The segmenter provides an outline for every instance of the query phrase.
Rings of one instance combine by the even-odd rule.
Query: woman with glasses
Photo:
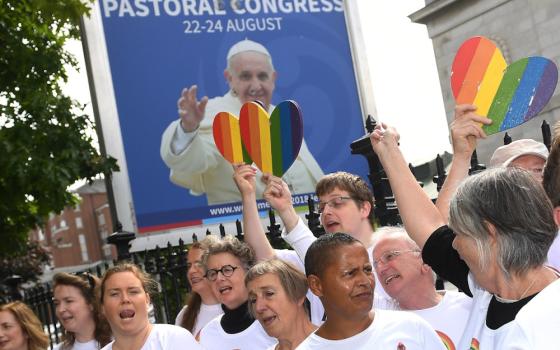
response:
[[[101,315],[99,302],[96,295],[99,284],[99,279],[88,273],[77,275],[65,273],[56,273],[53,279],[53,299],[56,315],[63,327],[63,342],[56,345],[55,350],[70,350],[74,349],[87,350],[97,350],[111,341],[111,333],[110,328],[105,318]]]
[[[231,236],[226,236],[221,240],[211,244],[203,257],[203,261],[206,268],[206,278],[210,281],[212,289],[220,302],[224,311],[223,315],[217,317],[208,323],[200,332],[200,343],[207,350],[239,349],[246,350],[263,350],[275,344],[276,340],[266,334],[260,323],[248,312],[248,291],[244,282],[246,273],[255,262],[255,257],[251,248],[246,244]]]
[[[184,328],[191,332],[198,341],[200,331],[210,320],[223,313],[221,306],[212,289],[209,281],[205,277],[206,272],[202,262],[202,256],[210,243],[215,238],[212,236],[207,236],[204,240],[192,244],[188,251],[187,258],[187,278],[191,287],[191,291],[185,305],[177,316],[175,324]]]

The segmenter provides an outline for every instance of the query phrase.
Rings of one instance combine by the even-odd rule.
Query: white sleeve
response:
[[[303,262],[295,251],[286,249],[275,249],[274,251],[276,258],[277,258],[286,262],[290,263],[303,272],[305,271],[304,266],[304,262]]]
[[[160,337],[161,341],[162,349],[169,350],[181,350],[185,349],[194,350],[201,350],[203,349],[199,343],[197,342],[192,334],[184,328],[171,325],[157,325],[160,326],[165,326],[166,329],[161,333],[166,333],[166,336]]]
[[[182,321],[183,317],[187,310],[188,305],[185,305],[179,312],[176,317],[175,322],[174,324],[177,326],[181,326]]]
[[[310,246],[316,239],[316,238],[307,226],[303,222],[303,221],[300,217],[297,223],[293,230],[287,233],[284,230],[282,233],[282,238],[294,249],[303,263],[305,260],[305,256]]]
[[[182,129],[180,121],[176,127],[171,140],[170,147],[173,154],[177,155],[181,153],[186,150],[191,143],[193,139],[197,134],[198,128],[191,132],[187,132]]]
[[[208,171],[211,171],[217,167],[222,158],[214,143],[212,134],[210,129],[204,132],[198,130],[190,135],[190,140],[185,142],[185,139],[174,145],[177,132],[181,127],[179,125],[179,120],[174,120],[163,133],[160,148],[160,156],[170,170],[170,180],[177,185],[190,189],[193,194],[200,194],[206,192],[203,179],[204,174]],[[186,148],[179,153],[174,152],[181,148],[183,143],[188,144]]]

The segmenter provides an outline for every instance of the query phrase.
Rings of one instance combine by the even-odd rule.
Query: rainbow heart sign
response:
[[[459,49],[452,64],[451,81],[451,88],[457,104],[474,104],[478,108],[476,113],[494,120],[491,125],[483,126],[483,130],[489,135],[515,127],[533,118],[541,111],[551,98],[556,86],[558,78],[558,69],[554,62],[546,58],[537,56],[524,58],[517,61],[508,66],[499,48],[490,40],[480,35],[466,40]]]
[[[239,121],[242,141],[252,160],[263,173],[271,173],[276,176],[281,177],[290,167],[298,156],[303,138],[303,123],[300,109],[296,101],[286,100],[277,105],[270,116],[258,102],[247,102],[241,107]]]
[[[243,145],[240,132],[239,120],[233,114],[226,112],[220,112],[215,117],[213,123],[213,137],[217,148],[224,158],[231,163],[250,163],[252,162],[250,157]]]

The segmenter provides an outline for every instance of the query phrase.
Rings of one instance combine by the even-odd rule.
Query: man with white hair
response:
[[[259,100],[270,115],[274,108],[271,101],[277,75],[272,63],[271,55],[264,46],[251,40],[245,39],[233,45],[227,55],[227,66],[224,72],[224,76],[229,85],[229,90],[225,95],[209,99],[205,96],[198,101],[196,85],[184,89],[177,103],[179,118],[170,124],[163,134],[160,151],[161,157],[170,169],[170,178],[173,183],[189,189],[192,195],[207,195],[208,204],[217,204],[240,201],[241,197],[233,181],[233,168],[221,155],[215,145],[212,133],[212,125],[215,115],[220,112],[229,112],[237,116],[244,102]],[[304,140],[297,158],[283,178],[291,187],[293,193],[307,193],[314,192],[316,183],[323,175],[322,170],[310,152]],[[257,197],[262,198],[264,184],[257,180]]]
[[[373,267],[382,286],[386,293],[398,303],[397,309],[413,312],[428,322],[434,329],[449,349],[455,349],[463,334],[470,312],[472,300],[463,293],[449,290],[436,290],[434,276],[431,267],[423,262],[420,248],[408,235],[403,227],[396,227],[386,226],[376,230],[374,237],[374,247],[372,253]]]

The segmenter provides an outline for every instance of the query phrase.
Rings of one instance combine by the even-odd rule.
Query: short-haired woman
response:
[[[278,339],[278,344],[271,346],[269,350],[293,350],[317,328],[310,320],[304,305],[308,288],[307,278],[303,273],[290,264],[278,259],[270,259],[256,264],[247,273],[245,277],[245,283],[249,291],[249,310],[261,324],[269,336]]]

